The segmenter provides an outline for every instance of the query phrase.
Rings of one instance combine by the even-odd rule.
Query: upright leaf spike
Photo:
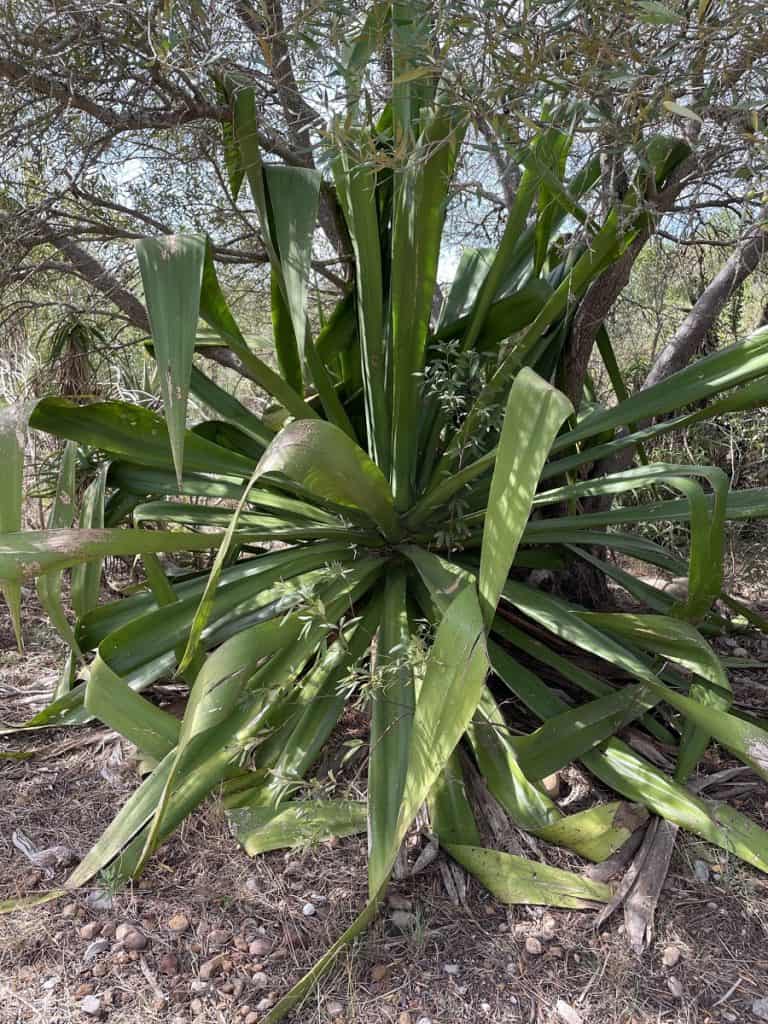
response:
[[[0,533],[15,533],[21,529],[21,518],[24,460],[27,414],[22,406],[14,405],[0,410],[0,464],[3,468],[4,477],[0,492]],[[21,588],[19,583],[11,580],[1,580],[0,589],[8,606],[19,652],[23,652],[23,641],[21,627]]]
[[[206,246],[206,237],[193,235],[173,235],[160,238],[143,239],[137,243],[137,250],[160,376],[160,382],[175,471],[180,487],[183,473],[184,434],[186,427],[186,411],[197,330]]]

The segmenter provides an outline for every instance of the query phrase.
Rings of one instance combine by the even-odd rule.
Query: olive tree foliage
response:
[[[19,317],[42,308],[107,318],[112,345],[123,346],[125,327],[146,333],[148,322],[135,277],[132,241],[142,236],[185,230],[209,233],[217,263],[229,289],[257,307],[266,252],[244,194],[236,203],[231,186],[231,98],[223,84],[238,80],[256,90],[261,148],[267,157],[292,165],[323,168],[324,127],[352,89],[361,104],[379,102],[392,81],[390,35],[399,28],[382,14],[387,6],[344,0],[319,4],[288,0],[139,0],[4,0],[0,9],[0,322],[19,324]],[[742,280],[756,268],[765,247],[762,202],[766,179],[765,102],[768,68],[768,29],[758,0],[645,2],[565,0],[498,3],[430,1],[414,5],[433,38],[432,55],[424,76],[453,63],[452,88],[471,115],[470,139],[450,198],[447,237],[456,254],[463,244],[493,245],[515,194],[528,140],[565,101],[579,111],[574,161],[599,152],[602,178],[598,201],[607,209],[626,191],[644,139],[661,130],[687,138],[692,152],[660,193],[647,198],[653,217],[622,259],[591,287],[572,324],[564,389],[578,403],[597,331],[629,279],[634,262],[655,230],[683,245],[704,237],[713,212],[727,211],[732,230],[720,281],[700,297],[671,349],[651,371],[654,381],[682,365],[699,349],[707,326]],[[336,297],[350,279],[350,245],[329,174],[322,190],[314,264],[317,302]],[[209,358],[232,364],[232,353],[212,346]]]

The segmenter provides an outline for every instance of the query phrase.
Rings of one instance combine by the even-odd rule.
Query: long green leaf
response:
[[[516,378],[509,393],[491,484],[487,516],[484,527],[479,580],[479,591],[485,620],[488,625],[493,618],[504,581],[507,576],[529,516],[540,473],[551,444],[563,422],[572,411],[570,400],[525,367]]]
[[[592,907],[596,903],[607,903],[612,895],[608,886],[553,867],[504,852],[477,847],[448,844],[447,850],[454,859],[479,879],[484,886],[503,903],[516,904],[535,904],[579,909]]]
[[[72,607],[79,618],[96,606],[99,600],[103,559],[94,559],[73,567],[71,578]],[[104,462],[99,468],[96,478],[91,483],[84,494],[79,521],[79,528],[86,531],[102,529],[104,522],[104,503],[106,480],[108,466]]]
[[[154,349],[160,372],[160,382],[174,465],[179,482],[183,474],[183,454],[185,435],[187,402],[197,328],[206,243],[204,236],[186,235],[172,235],[159,238],[141,239],[136,246],[154,343]]]
[[[30,418],[30,426],[63,438],[100,449],[112,455],[118,455],[141,466],[173,470],[172,454],[168,430],[163,418],[143,407],[121,402],[102,402],[82,407],[65,398],[46,398],[38,403]],[[253,470],[253,461],[210,442],[187,430],[184,439],[184,471],[230,475],[239,478],[247,478]]]
[[[377,177],[375,169],[357,159],[353,162],[345,148],[332,165],[338,194],[343,206],[352,242],[355,261],[356,301],[369,451],[373,459],[385,474],[389,473],[391,457],[391,441],[386,385],[386,358],[384,340],[384,284],[376,191]]]
[[[75,513],[75,465],[77,454],[77,446],[70,440],[64,447],[58,472],[56,490],[49,514],[47,525],[49,529],[61,529],[71,527]],[[76,643],[72,629],[64,611],[61,595],[61,572],[40,575],[36,582],[37,594],[52,623],[64,641],[75,649]]]
[[[385,587],[381,626],[378,636],[374,684],[371,700],[371,722],[368,785],[369,875],[378,881],[385,869],[383,861],[388,857],[396,830],[407,770],[415,701],[413,670],[409,657],[410,630],[406,605],[406,577],[403,569],[396,569],[388,576]]]
[[[11,406],[0,411],[0,462],[6,471],[6,479],[0,490],[0,534],[17,532],[21,527],[21,518],[26,416],[19,406]],[[0,574],[0,589],[7,603],[19,651],[23,649],[21,626],[21,591],[19,582]]]

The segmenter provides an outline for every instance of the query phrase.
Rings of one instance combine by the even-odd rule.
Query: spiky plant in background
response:
[[[609,887],[584,877],[483,847],[465,775],[478,771],[515,826],[597,862],[614,853],[651,812],[768,871],[768,835],[731,806],[708,803],[685,785],[713,739],[768,778],[768,732],[747,714],[733,714],[727,672],[705,637],[728,626],[713,608],[722,593],[722,552],[725,521],[764,514],[767,492],[730,493],[725,473],[702,466],[649,464],[581,480],[582,470],[697,419],[764,405],[768,397],[768,329],[708,357],[634,397],[623,396],[606,334],[600,349],[621,394],[611,408],[589,405],[577,415],[557,387],[571,320],[586,287],[620,255],[646,224],[644,197],[664,184],[688,148],[662,136],[646,141],[626,199],[598,225],[585,208],[598,176],[597,161],[563,179],[573,135],[563,127],[544,129],[523,154],[524,172],[497,251],[464,253],[436,326],[430,322],[447,197],[465,129],[465,117],[418,61],[418,26],[397,20],[392,101],[375,121],[364,121],[355,105],[329,132],[332,176],[353,249],[354,283],[316,338],[307,319],[308,278],[322,177],[315,170],[261,163],[252,92],[229,81],[234,129],[227,148],[235,194],[247,178],[271,265],[277,372],[253,352],[227,306],[205,237],[179,236],[144,240],[138,250],[166,417],[121,401],[79,405],[60,397],[38,402],[30,426],[67,440],[49,531],[19,533],[20,486],[0,491],[0,581],[18,621],[21,583],[36,576],[40,596],[71,651],[54,700],[28,728],[100,720],[134,743],[152,770],[66,884],[80,887],[109,867],[111,878],[134,878],[177,825],[212,791],[220,789],[234,833],[249,854],[368,829],[370,899],[357,921],[265,1019],[278,1020],[377,911],[400,846],[425,801],[434,833],[447,853],[504,901],[582,908],[610,900]],[[370,709],[367,802],[315,797],[308,776],[348,703],[362,698]],[[646,615],[588,610],[535,587],[529,570],[546,567],[555,578],[581,562],[612,578],[651,609]],[[276,404],[258,417],[193,365],[200,317]],[[623,799],[568,815],[547,795],[540,780],[576,759]],[[147,588],[123,600],[98,605],[101,559],[118,553],[142,556]],[[692,547],[687,565],[622,526],[672,518],[690,522]],[[618,568],[609,551],[688,577],[687,598],[678,601]],[[615,736],[629,722],[676,753],[676,772],[669,776]],[[75,445],[107,454],[73,530]],[[151,685],[172,674],[189,687],[181,722],[149,698]],[[169,578],[157,554],[217,551],[210,571]],[[542,723],[534,732],[511,729],[500,702],[505,691]],[[20,467],[23,438],[9,416],[0,434],[4,459]],[[615,497],[664,485],[680,497],[614,508]],[[189,393],[215,414],[192,430],[185,429]],[[61,605],[61,577],[72,567],[73,629]],[[567,245],[560,234],[567,217],[581,226]],[[367,55],[364,35],[355,55],[357,69]],[[583,667],[585,651],[606,673]]]

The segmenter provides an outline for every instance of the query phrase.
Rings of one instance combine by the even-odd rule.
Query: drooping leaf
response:
[[[59,437],[103,450],[111,455],[118,455],[140,466],[174,470],[168,429],[162,417],[143,407],[120,402],[101,402],[80,407],[66,398],[45,398],[37,404],[30,418],[30,425]],[[184,437],[184,471],[230,475],[241,479],[249,477],[253,469],[253,461],[206,440],[187,430]]]
[[[449,844],[447,849],[451,856],[480,880],[482,884],[502,902],[510,904],[535,904],[579,909],[610,901],[611,892],[606,885],[588,880],[572,873],[497,850]]]
[[[344,506],[364,512],[388,538],[396,538],[400,530],[389,487],[381,471],[370,459],[365,452],[337,427],[324,421],[303,421],[294,422],[285,427],[268,448],[259,464],[259,475],[281,474],[299,483],[310,492]]]
[[[235,836],[248,854],[252,856],[272,850],[300,846],[304,848],[333,837],[343,837],[366,831],[366,805],[362,802],[343,800],[303,800],[288,802],[273,808],[268,806],[235,808],[228,812],[228,819]]]

